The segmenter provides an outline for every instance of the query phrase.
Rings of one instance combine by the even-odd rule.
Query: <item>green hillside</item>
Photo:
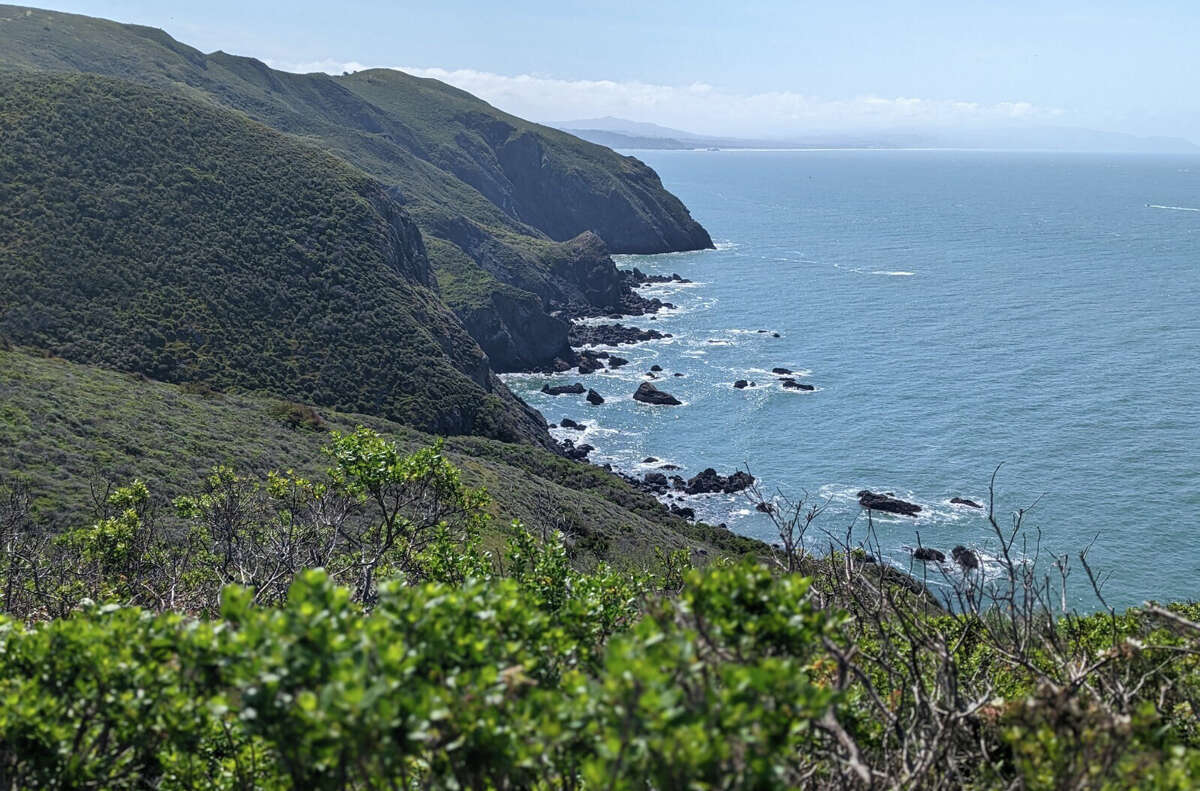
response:
[[[645,164],[561,132],[517,119],[447,85],[399,73],[379,70],[341,77],[278,72],[253,59],[218,52],[206,55],[157,30],[74,15],[0,5],[0,67],[90,72],[173,89],[239,110],[279,130],[316,142],[381,181],[414,217],[427,238],[432,264],[445,288],[445,301],[460,315],[499,371],[543,364],[567,352],[567,324],[547,315],[561,307],[610,313],[619,306],[612,296],[624,290],[605,249],[620,252],[663,252],[712,246],[707,234]],[[577,268],[560,266],[578,248],[558,244],[593,231],[605,244],[588,244],[590,282],[580,282]]]
[[[223,388],[264,391],[318,405],[385,416],[426,430],[548,442],[543,421],[508,393],[490,372],[482,352],[437,297],[419,231],[376,182],[328,154],[226,110],[153,89],[89,75],[9,74],[0,83],[0,173],[0,305],[0,335],[72,360],[102,364],[167,381],[201,381]]]
[[[434,443],[434,437],[376,417],[320,410],[316,420],[304,421],[312,412],[269,397],[221,393],[192,385],[177,386],[14,349],[0,352],[0,471],[0,485],[21,483],[28,487],[41,520],[55,530],[81,526],[91,518],[92,486],[141,479],[164,500],[195,491],[212,466],[222,463],[251,476],[288,468],[319,479],[330,462],[321,451],[333,431],[350,432],[359,424],[373,428],[411,452]],[[460,469],[468,486],[485,486],[495,499],[494,512],[499,526],[518,518],[536,532],[561,530],[575,548],[576,561],[586,566],[602,558],[621,566],[636,566],[653,557],[653,548],[694,550],[698,559],[760,551],[764,545],[717,528],[692,524],[667,512],[655,499],[600,469],[568,460],[542,448],[471,437],[453,437],[445,440],[446,457]]]

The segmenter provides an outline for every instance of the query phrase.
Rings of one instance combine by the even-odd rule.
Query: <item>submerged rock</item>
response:
[[[680,405],[683,403],[670,394],[660,390],[648,382],[643,382],[637,389],[633,396],[634,400],[649,404],[664,405]]]
[[[659,460],[657,457],[650,456],[643,459],[642,463],[645,464],[657,463]]]
[[[772,373],[782,375],[790,375],[794,372],[789,369],[782,367],[776,367],[772,369]]]
[[[576,383],[569,385],[557,386],[543,385],[540,392],[546,394],[555,396],[565,394],[583,394],[586,390],[581,383]]]
[[[914,516],[922,510],[921,506],[895,498],[888,494],[877,494],[864,489],[857,494],[860,505],[865,508],[903,515]]]
[[[913,555],[914,559],[924,561],[931,561],[942,562],[946,559],[944,553],[928,547],[920,547],[913,551]]]
[[[593,405],[603,404],[605,400],[596,390],[588,388],[586,400]]]
[[[970,499],[958,497],[955,497],[950,500],[951,504],[961,505],[982,510],[982,505]]]
[[[804,391],[814,391],[815,387],[812,385],[798,382],[792,378],[784,378],[781,381],[783,387],[787,389],[794,389]]]

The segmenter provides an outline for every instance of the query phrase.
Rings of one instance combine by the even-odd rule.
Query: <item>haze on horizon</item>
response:
[[[164,28],[173,37],[206,51],[220,50],[256,57],[279,69],[336,72],[389,66],[454,84],[509,112],[546,123],[611,116],[709,134],[779,139],[818,134],[1079,127],[1140,136],[1174,137],[1200,143],[1200,103],[1193,85],[1200,6],[1175,0],[1154,0],[1136,5],[1113,0],[1013,1],[1003,5],[973,0],[802,2],[771,0],[730,5],[707,0],[606,4],[517,0],[504,5],[458,0],[429,4],[392,4],[351,0],[336,5],[308,0],[169,4],[147,0],[62,0],[48,8]]]

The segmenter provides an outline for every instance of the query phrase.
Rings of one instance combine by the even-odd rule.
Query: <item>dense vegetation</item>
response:
[[[234,113],[157,91],[94,76],[8,74],[0,85],[0,169],[5,175],[0,187],[0,334],[73,360],[99,363],[169,381],[205,382],[220,388],[260,390],[309,403],[384,416],[429,430],[546,441],[544,424],[495,381],[480,350],[437,297],[419,232],[376,183],[343,163]]]
[[[332,435],[321,480],[277,472],[258,482],[219,467],[196,493],[175,499],[174,508],[191,525],[182,537],[160,531],[145,485],[137,481],[109,492],[99,520],[51,539],[28,529],[22,497],[10,490],[0,511],[0,588],[9,618],[0,621],[0,777],[5,787],[146,788],[1191,788],[1200,771],[1196,718],[1200,608],[1190,606],[1050,619],[1024,565],[1008,565],[998,578],[966,577],[956,584],[961,614],[953,615],[889,583],[883,569],[850,552],[817,561],[800,550],[779,557],[779,574],[752,560],[691,569],[685,552],[661,556],[654,572],[572,571],[565,547],[552,531],[540,540],[514,523],[505,549],[487,553],[480,544],[488,496],[467,487],[436,446],[408,455],[370,429]]]
[[[270,69],[259,61],[218,52],[205,55],[158,30],[54,12],[0,5],[0,67],[94,73],[172,90],[236,109],[279,130],[314,142],[380,181],[416,220],[429,243],[431,262],[445,288],[444,297],[501,371],[552,360],[565,347],[567,327],[547,314],[565,305],[594,306],[606,313],[615,309],[607,290],[588,289],[572,268],[559,266],[572,255],[561,243],[593,230],[615,252],[662,252],[711,246],[708,235],[646,165],[578,138],[510,116],[463,92],[435,81],[384,70],[337,77],[321,74],[297,75]],[[607,286],[620,286],[613,266],[601,247],[588,268],[602,271]]]

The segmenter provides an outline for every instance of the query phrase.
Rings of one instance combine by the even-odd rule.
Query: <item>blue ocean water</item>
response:
[[[1094,540],[1088,560],[1106,575],[1103,591],[1111,605],[1130,606],[1149,599],[1200,598],[1200,550],[1195,543],[1200,495],[1200,157],[929,151],[639,152],[719,242],[717,251],[618,259],[618,265],[693,279],[695,283],[645,287],[644,293],[676,303],[679,309],[626,322],[674,334],[670,339],[619,348],[631,365],[586,376],[514,376],[509,383],[553,422],[567,416],[589,425],[583,439],[598,448],[591,458],[640,475],[656,466],[639,463],[649,455],[681,466],[685,478],[710,465],[725,473],[747,466],[768,489],[830,502],[816,529],[862,537],[866,520],[853,494],[863,488],[894,493],[924,506],[921,517],[876,519],[875,529],[888,561],[909,567],[908,547],[921,543],[945,551],[960,543],[988,553],[997,544],[981,512],[948,503],[955,495],[985,502],[989,478],[997,464],[997,512],[1003,516],[1034,503],[1025,524],[1040,531],[1041,552],[1074,555]],[[771,523],[738,495],[691,498],[702,518],[771,541]],[[657,384],[686,402],[677,408],[642,405],[629,398],[653,363],[666,369]],[[545,382],[582,381],[608,399],[596,408],[573,396],[549,397],[536,391]],[[810,393],[784,390],[769,370],[777,365],[795,370],[817,389]],[[1075,561],[1076,600],[1087,608],[1082,571]],[[757,388],[732,389],[739,378],[755,380]]]

